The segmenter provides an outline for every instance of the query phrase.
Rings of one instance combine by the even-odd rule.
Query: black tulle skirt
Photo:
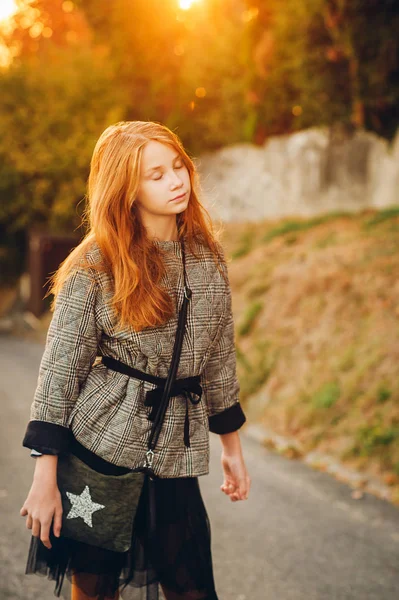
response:
[[[214,582],[211,549],[211,533],[209,520],[201,494],[197,477],[181,478],[150,478],[146,475],[135,519],[130,551],[119,553],[61,537],[57,538],[50,530],[51,549],[46,548],[38,536],[31,536],[25,573],[33,573],[44,576],[55,582],[54,596],[75,600],[83,598],[134,600],[159,600],[160,596],[160,586],[167,600],[218,600]],[[150,519],[154,519],[156,535],[152,538],[149,534]]]

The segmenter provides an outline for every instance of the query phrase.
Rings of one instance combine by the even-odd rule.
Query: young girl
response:
[[[225,257],[208,213],[198,199],[196,169],[178,137],[163,125],[154,122],[128,121],[109,126],[101,135],[94,149],[88,183],[87,206],[88,232],[55,272],[51,290],[54,310],[39,371],[37,386],[23,443],[36,458],[33,482],[20,513],[32,533],[25,572],[43,575],[56,582],[54,595],[65,594],[64,575],[70,581],[70,600],[96,599],[158,600],[159,583],[167,600],[218,600],[213,575],[210,526],[197,478],[209,473],[209,431],[219,434],[222,445],[221,463],[225,479],[220,489],[233,501],[248,499],[250,479],[245,466],[238,431],[246,420],[239,401],[231,295]],[[154,376],[165,380],[169,371],[179,311],[184,295],[183,257],[188,287],[192,293],[176,379],[192,378],[192,391],[170,398],[152,464],[156,477],[145,479],[136,515],[130,551],[119,553],[62,537],[62,504],[57,482],[58,454],[70,452],[104,474],[121,475],[143,464],[152,423],[150,417],[155,407],[144,403],[148,392],[155,389]],[[121,363],[142,372],[135,378],[116,366]],[[156,539],[147,535],[149,519],[156,523]]]

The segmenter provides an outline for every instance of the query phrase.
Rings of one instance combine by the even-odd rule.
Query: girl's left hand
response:
[[[248,497],[251,481],[246,468],[242,454],[243,453],[229,454],[222,452],[221,462],[224,474],[224,481],[220,488],[226,495],[230,496],[231,501],[244,500],[248,499]]]

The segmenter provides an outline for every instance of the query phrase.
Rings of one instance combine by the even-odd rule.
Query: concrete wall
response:
[[[205,205],[213,217],[228,221],[246,220],[250,221],[291,215],[311,216],[337,210],[356,211],[368,207],[380,208],[399,203],[399,129],[392,144],[374,134],[366,131],[358,131],[352,134],[336,128],[313,128],[292,134],[270,137],[262,147],[246,143],[234,145],[201,155],[197,162]]]

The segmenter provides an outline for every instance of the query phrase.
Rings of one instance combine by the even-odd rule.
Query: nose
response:
[[[173,171],[173,175],[171,176],[172,186],[173,188],[181,186],[183,182],[182,181],[182,180],[178,175],[177,173]]]

